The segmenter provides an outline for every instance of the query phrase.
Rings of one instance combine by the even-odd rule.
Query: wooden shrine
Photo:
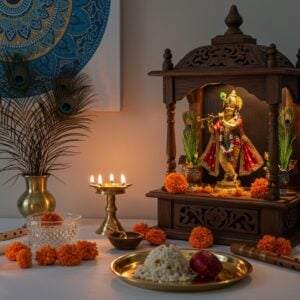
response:
[[[225,22],[228,28],[224,35],[220,35],[213,38],[210,45],[197,48],[191,51],[186,55],[174,66],[172,62],[172,54],[170,49],[166,49],[163,55],[164,59],[161,71],[150,71],[149,76],[163,76],[163,99],[167,113],[167,174],[176,171],[176,159],[175,122],[176,102],[186,97],[189,103],[189,109],[195,112],[197,116],[202,117],[211,112],[211,101],[207,97],[212,89],[227,86],[244,89],[249,97],[247,101],[251,104],[252,110],[243,110],[243,118],[256,123],[251,135],[255,138],[259,151],[269,151],[269,191],[268,200],[261,199],[228,197],[224,198],[190,192],[182,194],[171,194],[162,189],[150,191],[145,195],[158,199],[158,226],[166,231],[168,238],[187,239],[193,226],[206,226],[213,231],[216,243],[229,244],[236,241],[253,243],[258,241],[261,236],[268,234],[287,237],[295,244],[300,241],[300,202],[298,194],[300,179],[299,174],[293,174],[291,181],[293,192],[285,197],[280,197],[279,186],[279,167],[278,116],[280,106],[282,102],[282,92],[284,88],[288,89],[293,98],[296,109],[297,119],[300,119],[300,111],[297,105],[300,101],[300,52],[297,53],[298,61],[295,66],[282,54],[277,50],[275,45],[266,46],[258,45],[253,37],[243,34],[240,28],[243,21],[236,7],[232,6]],[[204,132],[199,130],[199,153],[201,154],[207,141]],[[300,161],[300,145],[298,136],[295,146],[294,159]],[[256,114],[261,111],[261,105],[265,106],[265,117],[257,118]],[[211,178],[203,172],[202,183]],[[298,133],[300,125],[298,120],[295,125]],[[256,99],[253,103],[252,97]]]

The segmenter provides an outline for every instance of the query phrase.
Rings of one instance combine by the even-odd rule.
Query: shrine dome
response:
[[[191,51],[180,60],[174,68],[174,70],[213,70],[215,71],[219,68],[246,68],[265,68],[272,67],[295,68],[289,59],[277,50],[275,45],[265,46],[256,44],[256,39],[248,35],[243,34],[239,27],[243,24],[243,20],[238,11],[237,7],[233,4],[225,21],[228,28],[224,35],[219,35],[213,38],[210,45],[199,47]],[[269,54],[275,58],[271,65],[268,59]]]

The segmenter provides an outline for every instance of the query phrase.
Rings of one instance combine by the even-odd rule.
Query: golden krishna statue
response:
[[[242,98],[237,95],[235,89],[228,95],[222,91],[220,97],[223,101],[223,105],[224,111],[218,114],[218,116],[208,115],[208,128],[211,134],[209,142],[205,150],[200,158],[200,164],[208,171],[210,175],[217,176],[219,175],[220,165],[224,171],[224,178],[222,182],[218,182],[217,184],[224,188],[240,184],[238,180],[238,175],[243,176],[248,175],[262,167],[265,163],[253,144],[245,134],[243,128],[243,121],[240,115],[240,111],[243,104]],[[218,120],[214,125],[213,120],[218,117]]]

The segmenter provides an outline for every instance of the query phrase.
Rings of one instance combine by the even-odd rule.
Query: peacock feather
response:
[[[63,169],[69,167],[68,163],[63,162],[62,158],[74,155],[78,152],[73,151],[76,143],[82,141],[87,135],[91,119],[87,112],[93,98],[92,87],[86,75],[82,74],[72,77],[65,74],[53,80],[52,87],[54,88],[50,91],[45,88],[41,87],[44,92],[36,96],[17,98],[18,97],[6,98],[1,98],[0,107],[0,158],[4,163],[0,171],[14,171],[18,174],[9,179],[17,178],[21,174],[31,175],[41,175],[50,174],[54,171]],[[62,81],[67,86],[63,89]]]
[[[293,127],[295,120],[295,110],[293,105],[292,96],[287,88],[285,91],[285,102],[280,109],[279,113],[278,122],[278,127],[279,149],[279,156],[280,166],[279,166],[281,170],[288,170],[289,172],[290,161],[293,151],[293,144],[296,138],[296,136],[293,131]]]

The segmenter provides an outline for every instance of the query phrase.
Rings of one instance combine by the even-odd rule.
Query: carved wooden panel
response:
[[[298,204],[290,206],[289,206],[286,211],[283,215],[283,221],[284,231],[287,232],[292,228],[297,228],[300,223],[300,208]]]
[[[224,207],[203,206],[199,206],[179,204],[175,204],[175,216],[177,216],[175,223],[175,227],[185,227],[204,226],[209,228],[215,231],[221,231],[241,233],[256,234],[259,232],[259,215],[258,211],[249,209],[243,209]]]
[[[268,48],[269,47],[249,44],[227,44],[223,45],[211,45],[197,48],[189,53],[176,65],[175,69],[183,69],[217,67],[266,67],[266,56]],[[277,51],[276,56],[277,67],[294,67],[290,61],[283,55]]]

